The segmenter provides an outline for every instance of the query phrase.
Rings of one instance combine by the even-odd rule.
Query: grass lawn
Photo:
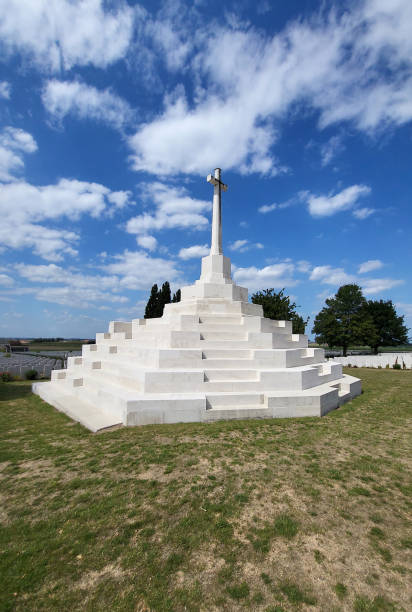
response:
[[[35,343],[35,342],[28,344],[29,350],[30,352],[41,351],[68,351],[81,350],[84,343],[80,341],[62,341],[58,342],[49,342]]]
[[[90,433],[31,394],[29,383],[0,383],[0,522],[1,610],[38,611],[189,611],[252,610],[271,612],[302,610],[373,612],[412,609],[410,550],[412,535],[407,526],[411,516],[411,455],[412,371],[354,369],[346,371],[363,379],[364,395],[322,419],[268,420],[123,428],[96,435]]]

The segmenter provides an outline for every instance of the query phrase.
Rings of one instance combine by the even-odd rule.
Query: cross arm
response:
[[[220,183],[220,186],[223,191],[227,191],[228,187],[228,186],[218,179],[211,174],[210,173],[207,177],[207,182],[208,182],[214,185],[219,185]]]

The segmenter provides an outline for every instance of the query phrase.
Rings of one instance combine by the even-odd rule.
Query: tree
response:
[[[296,302],[291,302],[289,296],[284,295],[284,288],[277,293],[273,288],[262,290],[252,295],[251,299],[252,303],[262,305],[264,316],[274,320],[285,320],[292,321],[292,327],[293,333],[305,334],[305,325],[308,323],[309,317],[305,320],[296,312]]]
[[[176,303],[181,301],[181,291],[179,288],[174,294],[172,299],[172,303]]]
[[[158,313],[159,306],[158,308],[159,302],[159,293],[157,284],[154,284],[151,289],[151,293],[146,305],[144,318],[146,319],[150,318],[154,318],[158,316],[157,311]]]
[[[168,281],[165,281],[159,290],[157,284],[152,285],[151,293],[146,306],[144,318],[157,318],[162,317],[165,304],[172,303],[170,285]],[[173,297],[173,301],[180,301],[180,288]]]
[[[398,316],[391,300],[386,301],[380,300],[369,300],[367,304],[367,309],[368,313],[372,319],[376,330],[376,338],[370,345],[376,355],[380,346],[394,346],[404,344],[408,342],[408,329],[404,324],[404,316]]]
[[[342,346],[344,356],[346,356],[349,345],[358,344],[364,344],[373,345],[376,341],[376,332],[372,317],[368,314],[367,302],[363,295],[360,287],[354,283],[340,287],[335,296],[326,300],[326,305],[316,317],[312,331],[316,336],[317,342],[326,343],[330,346]]]
[[[171,301],[171,294],[170,285],[168,281],[164,282],[160,291],[160,295],[161,315],[159,316],[162,316],[164,307],[164,305],[170,303]]]

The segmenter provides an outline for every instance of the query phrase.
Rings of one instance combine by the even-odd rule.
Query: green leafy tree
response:
[[[366,344],[370,346],[374,344],[377,336],[372,317],[368,314],[367,302],[363,295],[360,287],[355,284],[348,284],[339,288],[335,296],[326,300],[326,305],[315,318],[312,332],[316,334],[316,341],[326,343],[330,346],[342,346],[344,356],[346,356],[348,347],[355,344]]]
[[[396,310],[391,300],[386,301],[380,300],[369,300],[367,304],[367,309],[368,313],[372,319],[376,330],[376,337],[373,343],[369,344],[377,355],[379,346],[395,346],[408,343],[408,329],[404,323],[404,317],[397,315]]]
[[[176,293],[173,294],[172,303],[176,303],[181,301],[181,291],[179,288],[176,292]]]
[[[305,320],[296,311],[296,303],[291,301],[289,296],[284,295],[285,288],[277,292],[273,288],[272,288],[257,292],[251,296],[252,303],[262,305],[264,316],[274,320],[283,320],[292,321],[292,327],[293,333],[305,334],[305,325],[308,323],[309,317]]]

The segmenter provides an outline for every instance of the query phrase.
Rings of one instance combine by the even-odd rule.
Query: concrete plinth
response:
[[[306,336],[293,334],[291,322],[264,319],[261,307],[241,300],[243,290],[222,275],[221,282],[199,281],[191,287],[182,289],[182,302],[167,305],[162,318],[127,322],[111,322],[107,333],[97,334],[95,345],[84,345],[82,357],[70,358],[66,370],[53,371],[51,383],[34,383],[33,391],[54,406],[93,431],[121,423],[127,426],[149,424],[229,419],[322,416],[360,393],[360,380],[342,374],[342,364],[325,361],[323,349],[308,349]],[[228,288],[227,296],[217,296],[221,288]],[[227,270],[227,263],[221,262],[222,268]],[[212,297],[206,297],[209,289]]]

